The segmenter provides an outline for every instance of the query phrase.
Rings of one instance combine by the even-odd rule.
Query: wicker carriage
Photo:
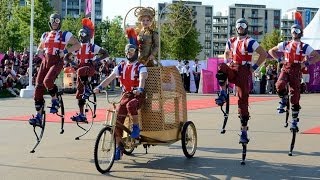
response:
[[[141,135],[151,138],[155,140],[168,142],[172,141],[176,141],[181,138],[180,134],[181,128],[183,124],[187,119],[186,94],[183,86],[180,74],[175,66],[169,67],[148,67],[148,76],[145,87],[146,93],[146,100],[141,110],[140,117],[140,124],[142,131]]]
[[[148,77],[146,81],[145,87],[146,97],[145,103],[139,111],[139,122],[141,130],[142,144],[145,140],[149,144],[157,143],[156,144],[163,142],[164,143],[176,142],[181,139],[181,128],[183,124],[187,119],[186,94],[185,90],[184,90],[180,74],[175,66],[170,66],[168,67],[148,67]],[[128,117],[125,123],[126,127],[131,128],[131,123]],[[124,133],[124,138],[128,136]]]

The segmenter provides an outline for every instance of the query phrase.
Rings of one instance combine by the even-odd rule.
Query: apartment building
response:
[[[194,20],[194,25],[200,34],[198,38],[198,40],[204,48],[202,50],[197,57],[199,59],[206,59],[213,56],[213,47],[212,26],[213,6],[207,5],[202,5],[202,2],[185,1],[181,1],[191,9],[192,9],[192,12]],[[158,6],[158,12],[162,12],[163,9],[168,5],[170,4],[166,3],[159,3]],[[161,18],[164,19],[167,12],[163,12]],[[172,3],[176,3],[181,2],[179,1],[172,1]]]
[[[290,40],[291,38],[291,34],[290,29],[291,27],[294,23],[294,16],[295,12],[299,12],[301,13],[304,27],[306,27],[311,21],[317,12],[318,10],[318,8],[305,7],[299,7],[291,9],[290,9],[286,11],[282,17],[281,22],[281,33],[283,36],[285,41],[286,40]]]
[[[71,16],[76,18],[80,16],[81,14],[85,14],[86,2],[86,0],[64,0],[60,1],[54,0],[50,0],[50,2],[54,9],[63,17],[68,16],[66,15]],[[102,14],[103,6],[102,1],[104,0],[95,0],[95,22],[101,22],[102,20]],[[88,17],[92,16],[89,13]]]
[[[235,24],[236,20],[240,18],[244,18],[248,21],[249,25],[248,34],[259,42],[261,42],[265,33],[272,32],[273,29],[280,29],[281,9],[276,9],[266,8],[266,5],[244,4],[234,4],[229,6],[228,15],[222,15],[222,13],[218,12],[213,17],[213,56],[216,57],[223,54],[225,49],[225,45],[228,38],[236,35]]]
[[[213,32],[212,30],[213,38],[213,56],[216,57],[223,54],[225,50],[225,47],[228,36],[228,16],[226,15],[222,15],[222,13],[221,12],[217,12],[215,16],[213,16]]]
[[[74,18],[78,18],[81,14],[85,14],[86,2],[86,0],[49,0],[49,2],[56,12],[58,12],[63,18],[67,15],[74,17]],[[102,20],[102,14],[103,6],[102,1],[104,0],[95,0],[95,22],[101,22]],[[27,0],[19,0],[19,4],[22,6],[28,5],[26,4],[30,2]],[[90,14],[86,16],[90,17],[92,15]]]
[[[230,23],[228,27],[229,27],[230,31],[229,36],[232,36],[236,34],[235,28],[235,24],[236,20],[240,18],[244,18],[248,21],[249,25],[249,35],[255,39],[260,43],[263,38],[263,37],[266,33],[271,32],[275,29],[280,29],[281,9],[276,9],[266,8],[266,5],[243,4],[235,4],[230,6],[229,7],[229,11]]]

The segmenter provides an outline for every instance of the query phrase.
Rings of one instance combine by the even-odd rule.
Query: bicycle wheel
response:
[[[64,127],[65,111],[64,104],[62,96],[63,92],[61,92],[61,91],[57,93],[57,97],[59,102],[61,112],[59,115],[57,112],[57,114],[61,119],[61,129],[60,134],[63,134],[64,132]]]
[[[189,121],[188,121],[183,125],[181,133],[181,139],[182,147],[184,155],[188,158],[192,158],[194,155],[196,151],[197,147],[197,134],[195,126],[193,122]]]
[[[114,162],[115,153],[116,149],[115,137],[110,126],[105,126],[99,133],[96,139],[95,145],[94,148],[94,160],[96,168],[99,172],[103,174],[110,171],[111,168]]]
[[[46,121],[46,114],[44,106],[45,108],[45,104],[44,104],[41,110],[42,123],[40,128],[40,132],[39,133],[36,129],[37,126],[33,126],[33,130],[37,139],[37,141],[35,145],[31,151],[30,152],[30,153],[34,153],[35,151],[35,150],[41,141],[44,133]]]
[[[93,125],[94,119],[96,116],[96,95],[93,93],[86,102],[84,111],[85,115],[86,118],[87,116],[87,121],[84,123],[82,123],[76,122],[78,127],[80,127],[84,132],[80,135],[75,138],[75,140],[79,140],[80,138],[81,137],[88,133],[91,129]]]

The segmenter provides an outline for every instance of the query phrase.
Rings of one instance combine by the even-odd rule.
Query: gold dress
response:
[[[139,58],[138,56],[139,62],[140,62],[144,64],[148,67],[153,67],[154,65],[154,64],[153,60],[148,60],[148,57],[152,54],[155,58],[156,59],[159,47],[159,38],[158,33],[152,30],[146,29],[148,30],[141,30],[138,35],[137,38],[139,46]]]

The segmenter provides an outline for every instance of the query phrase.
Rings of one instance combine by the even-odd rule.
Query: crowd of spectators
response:
[[[21,89],[29,85],[29,53],[27,49],[22,52],[13,51],[10,47],[7,52],[3,56],[0,60],[0,94],[3,94],[6,90],[10,96],[18,97]],[[259,81],[260,85],[260,89],[259,94],[276,94],[275,86],[275,82],[277,81],[277,68],[275,64],[270,64],[264,63],[255,73],[255,79]],[[199,79],[200,81],[200,75],[201,69],[196,62],[191,68],[188,61],[183,61],[179,60],[177,66],[179,71],[186,91],[190,93],[190,75],[192,72],[194,76],[199,72]],[[106,77],[112,72],[113,68],[117,65],[116,60],[112,58],[108,58],[96,63],[96,74],[92,79],[92,83],[97,85]],[[33,58],[32,67],[33,67],[32,74],[32,82],[34,86],[34,84],[37,73],[41,63],[42,59],[35,54]],[[77,62],[74,58],[70,63],[65,63],[65,66],[70,66],[77,70]],[[110,84],[109,90],[114,91],[116,86],[120,86],[118,81],[116,80]],[[198,91],[199,85],[199,81],[194,81],[196,84],[196,94]]]
[[[8,95],[15,97],[19,97],[20,89],[24,88],[29,85],[29,53],[27,49],[22,52],[13,51],[10,47],[7,52],[3,56],[0,60],[0,94],[5,94],[6,91]],[[92,83],[97,84],[112,72],[113,68],[117,65],[115,59],[109,58],[96,63],[96,74],[92,79]],[[32,67],[32,83],[34,86],[36,76],[42,60],[36,53],[33,58]],[[65,67],[68,66],[72,66],[77,71],[77,62],[74,58],[70,63],[65,63]],[[113,91],[115,87],[118,82],[113,82],[110,86],[110,90]]]

